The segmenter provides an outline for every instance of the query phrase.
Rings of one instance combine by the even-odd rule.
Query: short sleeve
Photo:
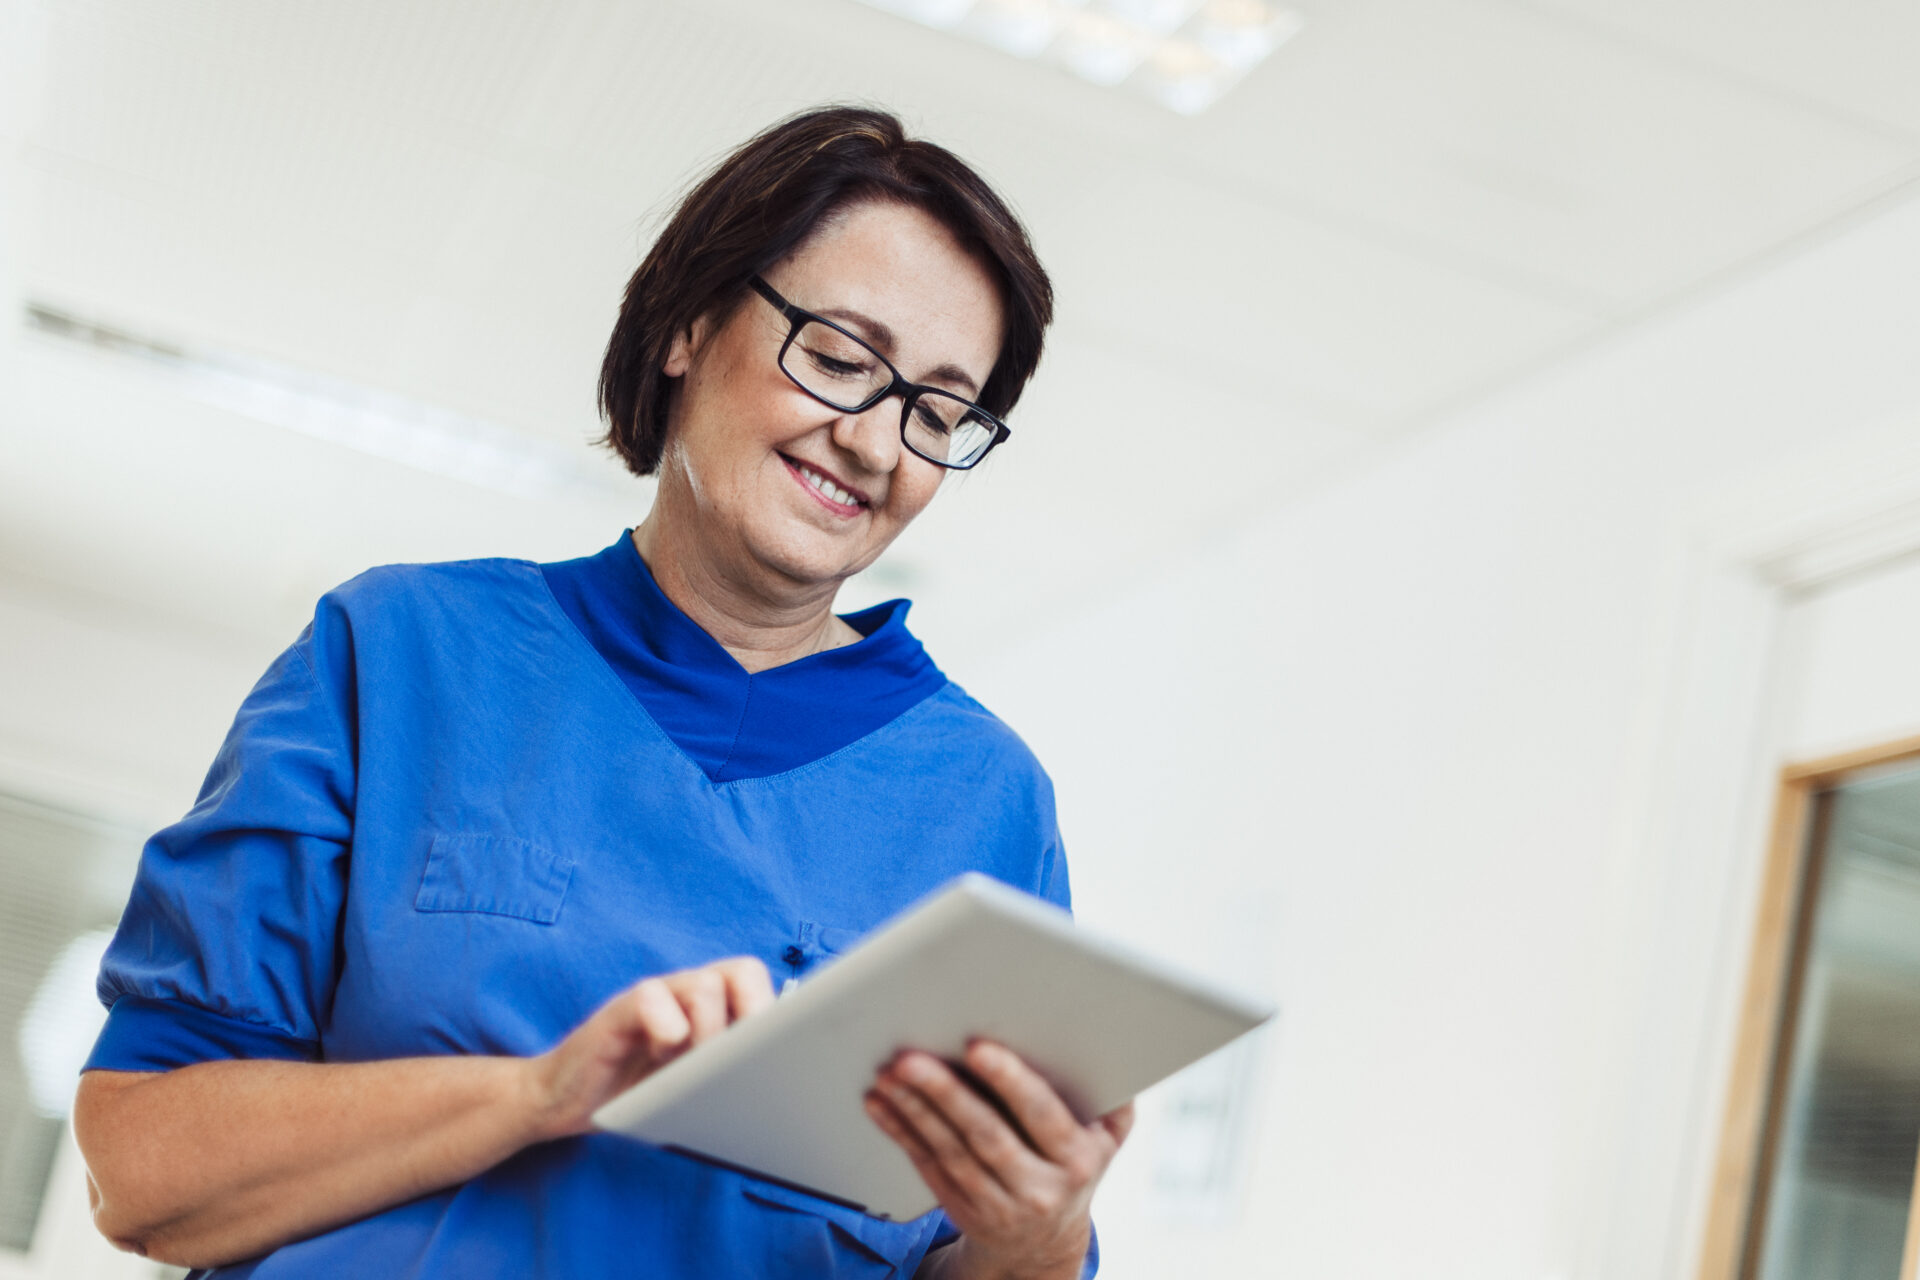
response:
[[[272,665],[243,702],[191,811],[147,841],[119,928],[105,955],[96,990],[110,1015],[84,1069],[161,1071],[202,1061],[240,1057],[317,1060],[336,978],[336,954],[351,837],[355,770],[352,657],[346,619],[324,599],[312,625]]]

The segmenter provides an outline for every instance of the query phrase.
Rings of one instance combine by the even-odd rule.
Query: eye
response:
[[[810,324],[801,333],[798,344],[810,368],[822,377],[838,381],[872,381],[875,377],[876,362],[873,353],[838,331],[822,324]]]
[[[852,378],[865,376],[867,368],[858,362],[834,357],[823,352],[810,350],[808,354],[813,364],[823,372],[831,376],[843,378]]]
[[[935,406],[925,399],[921,399],[915,406],[914,417],[922,428],[937,435],[946,436],[952,431],[953,425],[944,419]]]

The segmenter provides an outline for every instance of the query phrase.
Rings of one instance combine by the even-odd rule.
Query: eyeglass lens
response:
[[[781,358],[784,371],[808,392],[835,407],[850,411],[858,410],[893,383],[893,373],[869,347],[827,324],[810,320],[800,327]],[[962,398],[930,389],[918,392],[902,432],[906,443],[917,453],[934,461],[962,467],[977,459],[994,440],[995,426],[976,405]]]

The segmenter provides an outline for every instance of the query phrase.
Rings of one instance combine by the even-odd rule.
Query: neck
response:
[[[678,526],[657,507],[630,535],[663,595],[718,642],[747,672],[756,673],[859,640],[860,635],[831,612],[837,584],[794,586],[789,590],[745,583],[720,571],[676,533]]]

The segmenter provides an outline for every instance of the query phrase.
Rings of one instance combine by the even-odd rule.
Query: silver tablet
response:
[[[937,1203],[908,1160],[865,1114],[862,1103],[878,1069],[902,1048],[917,1048],[953,1061],[976,1036],[1003,1042],[1044,1075],[1085,1122],[1269,1019],[1274,1010],[1091,934],[1054,906],[980,875],[967,875],[909,909],[757,1014],[668,1064],[601,1108],[594,1118],[601,1127],[706,1159],[883,1217],[902,1220],[920,1216]]]

